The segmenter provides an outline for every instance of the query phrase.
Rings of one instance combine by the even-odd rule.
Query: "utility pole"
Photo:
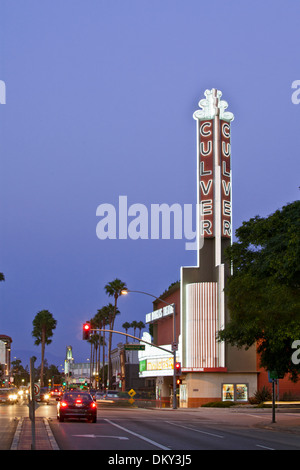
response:
[[[35,440],[35,407],[34,386],[34,366],[35,358],[31,356],[30,361],[30,387],[29,408],[29,417],[31,421],[32,440],[31,449],[31,450],[35,450],[36,449]]]

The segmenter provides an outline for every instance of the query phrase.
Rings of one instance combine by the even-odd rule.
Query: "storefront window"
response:
[[[246,401],[248,400],[247,385],[245,384],[237,384],[236,387],[236,401]]]
[[[248,385],[246,384],[223,384],[222,387],[222,401],[248,401]]]
[[[234,401],[234,388],[233,384],[223,384],[222,397],[222,401]]]

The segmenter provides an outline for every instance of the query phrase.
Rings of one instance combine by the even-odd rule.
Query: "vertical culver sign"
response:
[[[230,123],[225,121],[221,120],[220,124],[221,130],[221,174],[221,236],[225,238],[231,238],[231,213],[232,215],[231,206],[231,167],[230,160],[231,156],[230,145]]]
[[[193,116],[198,122],[198,159],[199,171],[198,180],[199,188],[200,220],[200,236],[206,238],[231,238],[231,164],[230,123],[234,118],[232,113],[224,110],[228,107],[227,101],[221,100],[222,93],[217,89],[205,90],[206,99],[200,100],[199,104],[202,109],[195,112]]]
[[[199,152],[200,156],[199,167],[200,202],[201,206],[201,217],[200,230],[201,236],[208,237],[213,237],[214,235],[213,219],[214,209],[214,167],[213,138],[213,120],[206,120],[204,121],[200,121],[199,128],[199,132],[200,136],[199,141]]]

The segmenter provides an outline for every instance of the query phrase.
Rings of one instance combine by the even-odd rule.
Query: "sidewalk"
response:
[[[56,442],[54,438],[48,422],[46,418],[35,418],[35,449],[32,448],[32,423],[28,416],[24,418],[21,418],[18,424],[16,432],[12,443],[11,450],[59,450]]]

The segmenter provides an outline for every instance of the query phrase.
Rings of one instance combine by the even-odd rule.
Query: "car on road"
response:
[[[109,390],[104,394],[103,399],[108,403],[114,403],[122,400],[119,395],[118,391],[113,390]]]
[[[66,419],[80,419],[84,418],[93,423],[96,423],[97,419],[97,406],[90,393],[86,392],[77,392],[73,391],[64,393],[61,398],[57,398],[57,418],[61,423]]]
[[[18,395],[15,389],[4,388],[0,388],[0,403],[12,403],[10,404],[16,403],[18,399]]]
[[[57,388],[53,388],[50,393],[51,397],[56,398],[62,396],[63,392],[62,392],[61,388],[55,387]]]
[[[104,393],[105,392],[97,391],[94,396],[95,397],[93,397],[96,402],[100,402],[103,401]]]
[[[50,393],[48,388],[46,387],[42,387],[40,391],[40,395],[37,401],[44,403],[46,403],[48,406],[50,399]]]

